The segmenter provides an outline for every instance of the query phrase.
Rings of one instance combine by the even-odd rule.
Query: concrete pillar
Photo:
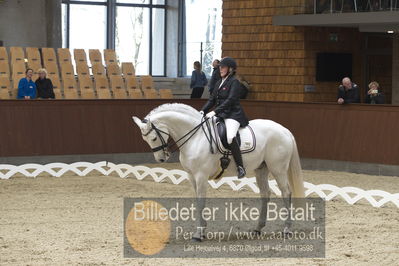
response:
[[[399,34],[394,35],[393,43],[392,64],[392,104],[397,105],[399,105]]]
[[[41,47],[45,46],[47,41],[46,30],[41,30],[46,27],[45,10],[45,0],[34,0],[36,1],[28,0],[9,0],[7,1],[0,1],[0,39],[4,42],[4,46]]]
[[[46,16],[46,20],[47,42],[47,47],[60,48],[62,47],[62,21],[61,16],[62,18],[61,9],[61,0],[46,0],[45,4]]]

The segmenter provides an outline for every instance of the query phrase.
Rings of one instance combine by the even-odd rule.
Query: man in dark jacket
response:
[[[226,125],[227,137],[227,141],[229,145],[237,167],[238,178],[243,178],[246,174],[241,155],[240,147],[236,138],[237,133],[240,127],[244,127],[248,125],[248,120],[240,104],[241,88],[241,84],[235,77],[237,65],[234,59],[229,57],[221,59],[220,66],[221,79],[216,83],[215,88],[210,98],[203,108],[201,112],[206,113],[206,117],[210,118],[216,115],[217,116],[224,119]],[[214,107],[215,107],[214,111],[208,112]]]
[[[213,68],[212,74],[209,82],[208,87],[210,95],[212,95],[214,89],[217,82],[221,79],[219,67],[220,61],[217,59],[215,59],[212,64]]]
[[[342,81],[342,85],[339,86],[337,100],[338,104],[355,103],[360,103],[360,100],[359,87],[354,83],[347,77],[345,77]]]

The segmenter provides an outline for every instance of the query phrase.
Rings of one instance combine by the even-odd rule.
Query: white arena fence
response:
[[[165,182],[169,181],[177,185],[188,179],[188,175],[185,171],[179,170],[169,170],[162,168],[151,168],[144,166],[133,166],[126,164],[116,164],[104,161],[95,163],[83,162],[78,162],[70,164],[60,163],[52,163],[43,165],[39,164],[26,164],[18,166],[6,164],[0,164],[0,179],[8,179],[18,174],[27,177],[36,177],[43,173],[47,173],[55,177],[60,177],[71,171],[79,176],[85,176],[94,171],[98,172],[105,176],[115,174],[122,178],[126,178],[132,176],[141,181],[148,176],[152,177],[155,182]],[[379,190],[365,190],[354,187],[339,187],[328,184],[323,184],[315,185],[311,183],[304,182],[306,196],[315,194],[327,201],[331,200],[339,196],[351,205],[363,199],[367,200],[373,207],[380,207],[388,203],[392,203],[399,208],[399,193],[394,194]],[[218,180],[210,180],[209,183],[212,188],[217,189],[224,185],[229,186],[232,190],[237,191],[243,189],[249,189],[256,193],[259,193],[259,189],[256,184],[256,177],[239,179],[235,177],[225,177]],[[270,180],[269,185],[271,189],[279,197],[281,193],[275,180]]]

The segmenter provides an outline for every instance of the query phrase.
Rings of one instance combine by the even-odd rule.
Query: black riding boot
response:
[[[242,156],[238,142],[236,138],[233,138],[232,142],[230,146],[231,151],[235,162],[237,167],[238,178],[243,178],[246,174],[245,168],[243,166]]]

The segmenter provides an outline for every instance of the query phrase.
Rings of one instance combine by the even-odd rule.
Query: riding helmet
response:
[[[237,64],[235,60],[233,58],[229,57],[227,57],[223,58],[220,62],[220,66],[224,66],[234,69],[232,70],[236,70],[237,66]]]

